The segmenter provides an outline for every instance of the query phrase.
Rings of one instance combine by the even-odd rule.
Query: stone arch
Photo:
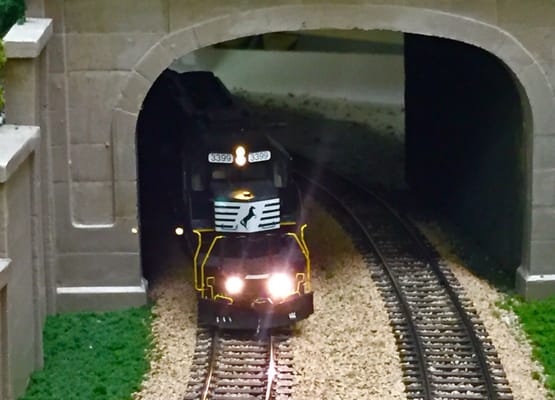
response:
[[[138,115],[142,102],[155,79],[173,60],[200,48],[224,41],[246,36],[278,31],[290,31],[327,28],[339,29],[388,30],[433,36],[460,41],[484,49],[503,61],[512,72],[521,85],[530,104],[535,132],[548,132],[555,120],[551,114],[554,104],[552,87],[538,63],[527,49],[510,33],[496,26],[470,18],[434,10],[400,6],[378,5],[328,5],[324,6],[306,5],[290,5],[257,9],[211,19],[187,26],[168,34],[148,51],[133,68],[127,83],[121,94],[115,109]]]
[[[523,106],[529,116],[527,123],[526,150],[528,156],[526,177],[528,198],[532,198],[532,172],[533,144],[535,136],[549,133],[555,125],[553,89],[539,64],[528,50],[510,33],[492,24],[452,13],[406,6],[353,4],[347,5],[330,4],[316,5],[307,4],[264,7],[203,20],[180,28],[168,34],[150,49],[134,67],[114,109],[112,131],[114,146],[114,163],[116,170],[116,181],[122,177],[128,181],[135,180],[135,130],[142,102],[156,78],[175,59],[203,47],[231,39],[270,32],[328,28],[339,29],[388,30],[433,36],[460,41],[480,48],[499,58],[511,72],[522,97]],[[523,263],[528,265],[532,204],[531,200],[525,209],[524,258]],[[116,190],[116,208],[120,201]]]

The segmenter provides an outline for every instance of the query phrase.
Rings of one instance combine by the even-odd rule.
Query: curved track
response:
[[[227,332],[212,328],[198,328],[197,343],[193,363],[191,377],[184,400],[282,400],[289,399],[292,392],[293,379],[292,368],[292,356],[289,346],[289,336],[287,332],[271,332],[263,336],[256,336],[250,332]]]
[[[387,306],[401,359],[407,398],[428,400],[435,399],[470,399],[509,400],[513,398],[495,349],[471,304],[465,297],[460,286],[448,268],[439,264],[437,255],[414,228],[381,198],[356,184],[332,173],[319,171],[321,173],[303,174],[297,172],[297,179],[303,183],[304,189],[326,204],[345,221],[350,220],[350,224],[344,224],[353,234],[372,267],[372,272]],[[302,161],[297,171],[314,171],[314,164]]]

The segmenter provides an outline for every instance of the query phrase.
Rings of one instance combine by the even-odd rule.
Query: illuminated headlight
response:
[[[237,200],[241,200],[243,201],[247,200],[251,200],[255,197],[253,193],[249,190],[244,189],[241,189],[234,191],[231,193],[231,197]]]
[[[226,279],[225,284],[225,289],[227,293],[232,295],[237,294],[241,292],[244,286],[244,283],[242,279],[236,276],[233,276]]]
[[[235,163],[239,166],[243,166],[245,165],[247,161],[246,154],[246,149],[242,146],[238,146],[235,150]]]
[[[284,273],[277,273],[272,275],[268,281],[268,290],[272,298],[284,298],[288,296],[294,292],[294,283],[292,278]]]

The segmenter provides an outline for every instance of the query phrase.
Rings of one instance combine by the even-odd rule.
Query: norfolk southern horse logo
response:
[[[255,209],[255,207],[253,206],[251,206],[246,216],[241,219],[240,224],[246,229],[247,229],[247,225],[250,220],[257,215],[254,213]]]
[[[280,208],[279,197],[255,202],[250,202],[214,201],[214,229],[218,232],[227,232],[250,233],[279,229],[280,225]]]

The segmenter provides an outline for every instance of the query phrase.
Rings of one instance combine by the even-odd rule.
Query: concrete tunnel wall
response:
[[[176,59],[197,49],[229,39],[269,32],[327,28],[344,29],[382,29],[449,38],[477,46],[499,57],[513,73],[522,86],[525,100],[530,104],[532,124],[526,132],[531,148],[525,176],[526,206],[524,220],[524,257],[520,274],[521,290],[524,294],[537,285],[553,290],[555,283],[555,193],[552,186],[555,181],[555,123],[552,85],[555,81],[555,64],[550,50],[555,44],[555,37],[549,36],[555,17],[555,3],[540,0],[535,7],[508,0],[495,2],[392,1],[355,0],[347,2],[285,0],[268,2],[250,0],[239,3],[166,0],[123,0],[115,3],[107,0],[31,0],[28,5],[29,15],[53,17],[54,35],[47,48],[44,90],[48,95],[43,103],[41,128],[51,157],[52,182],[45,182],[54,195],[45,211],[52,214],[56,238],[52,251],[55,260],[56,306],[58,311],[115,308],[144,302],[146,288],[141,278],[138,237],[131,230],[137,226],[137,205],[135,132],[141,104],[157,76]],[[19,113],[25,115],[25,110],[11,109],[7,122]]]

